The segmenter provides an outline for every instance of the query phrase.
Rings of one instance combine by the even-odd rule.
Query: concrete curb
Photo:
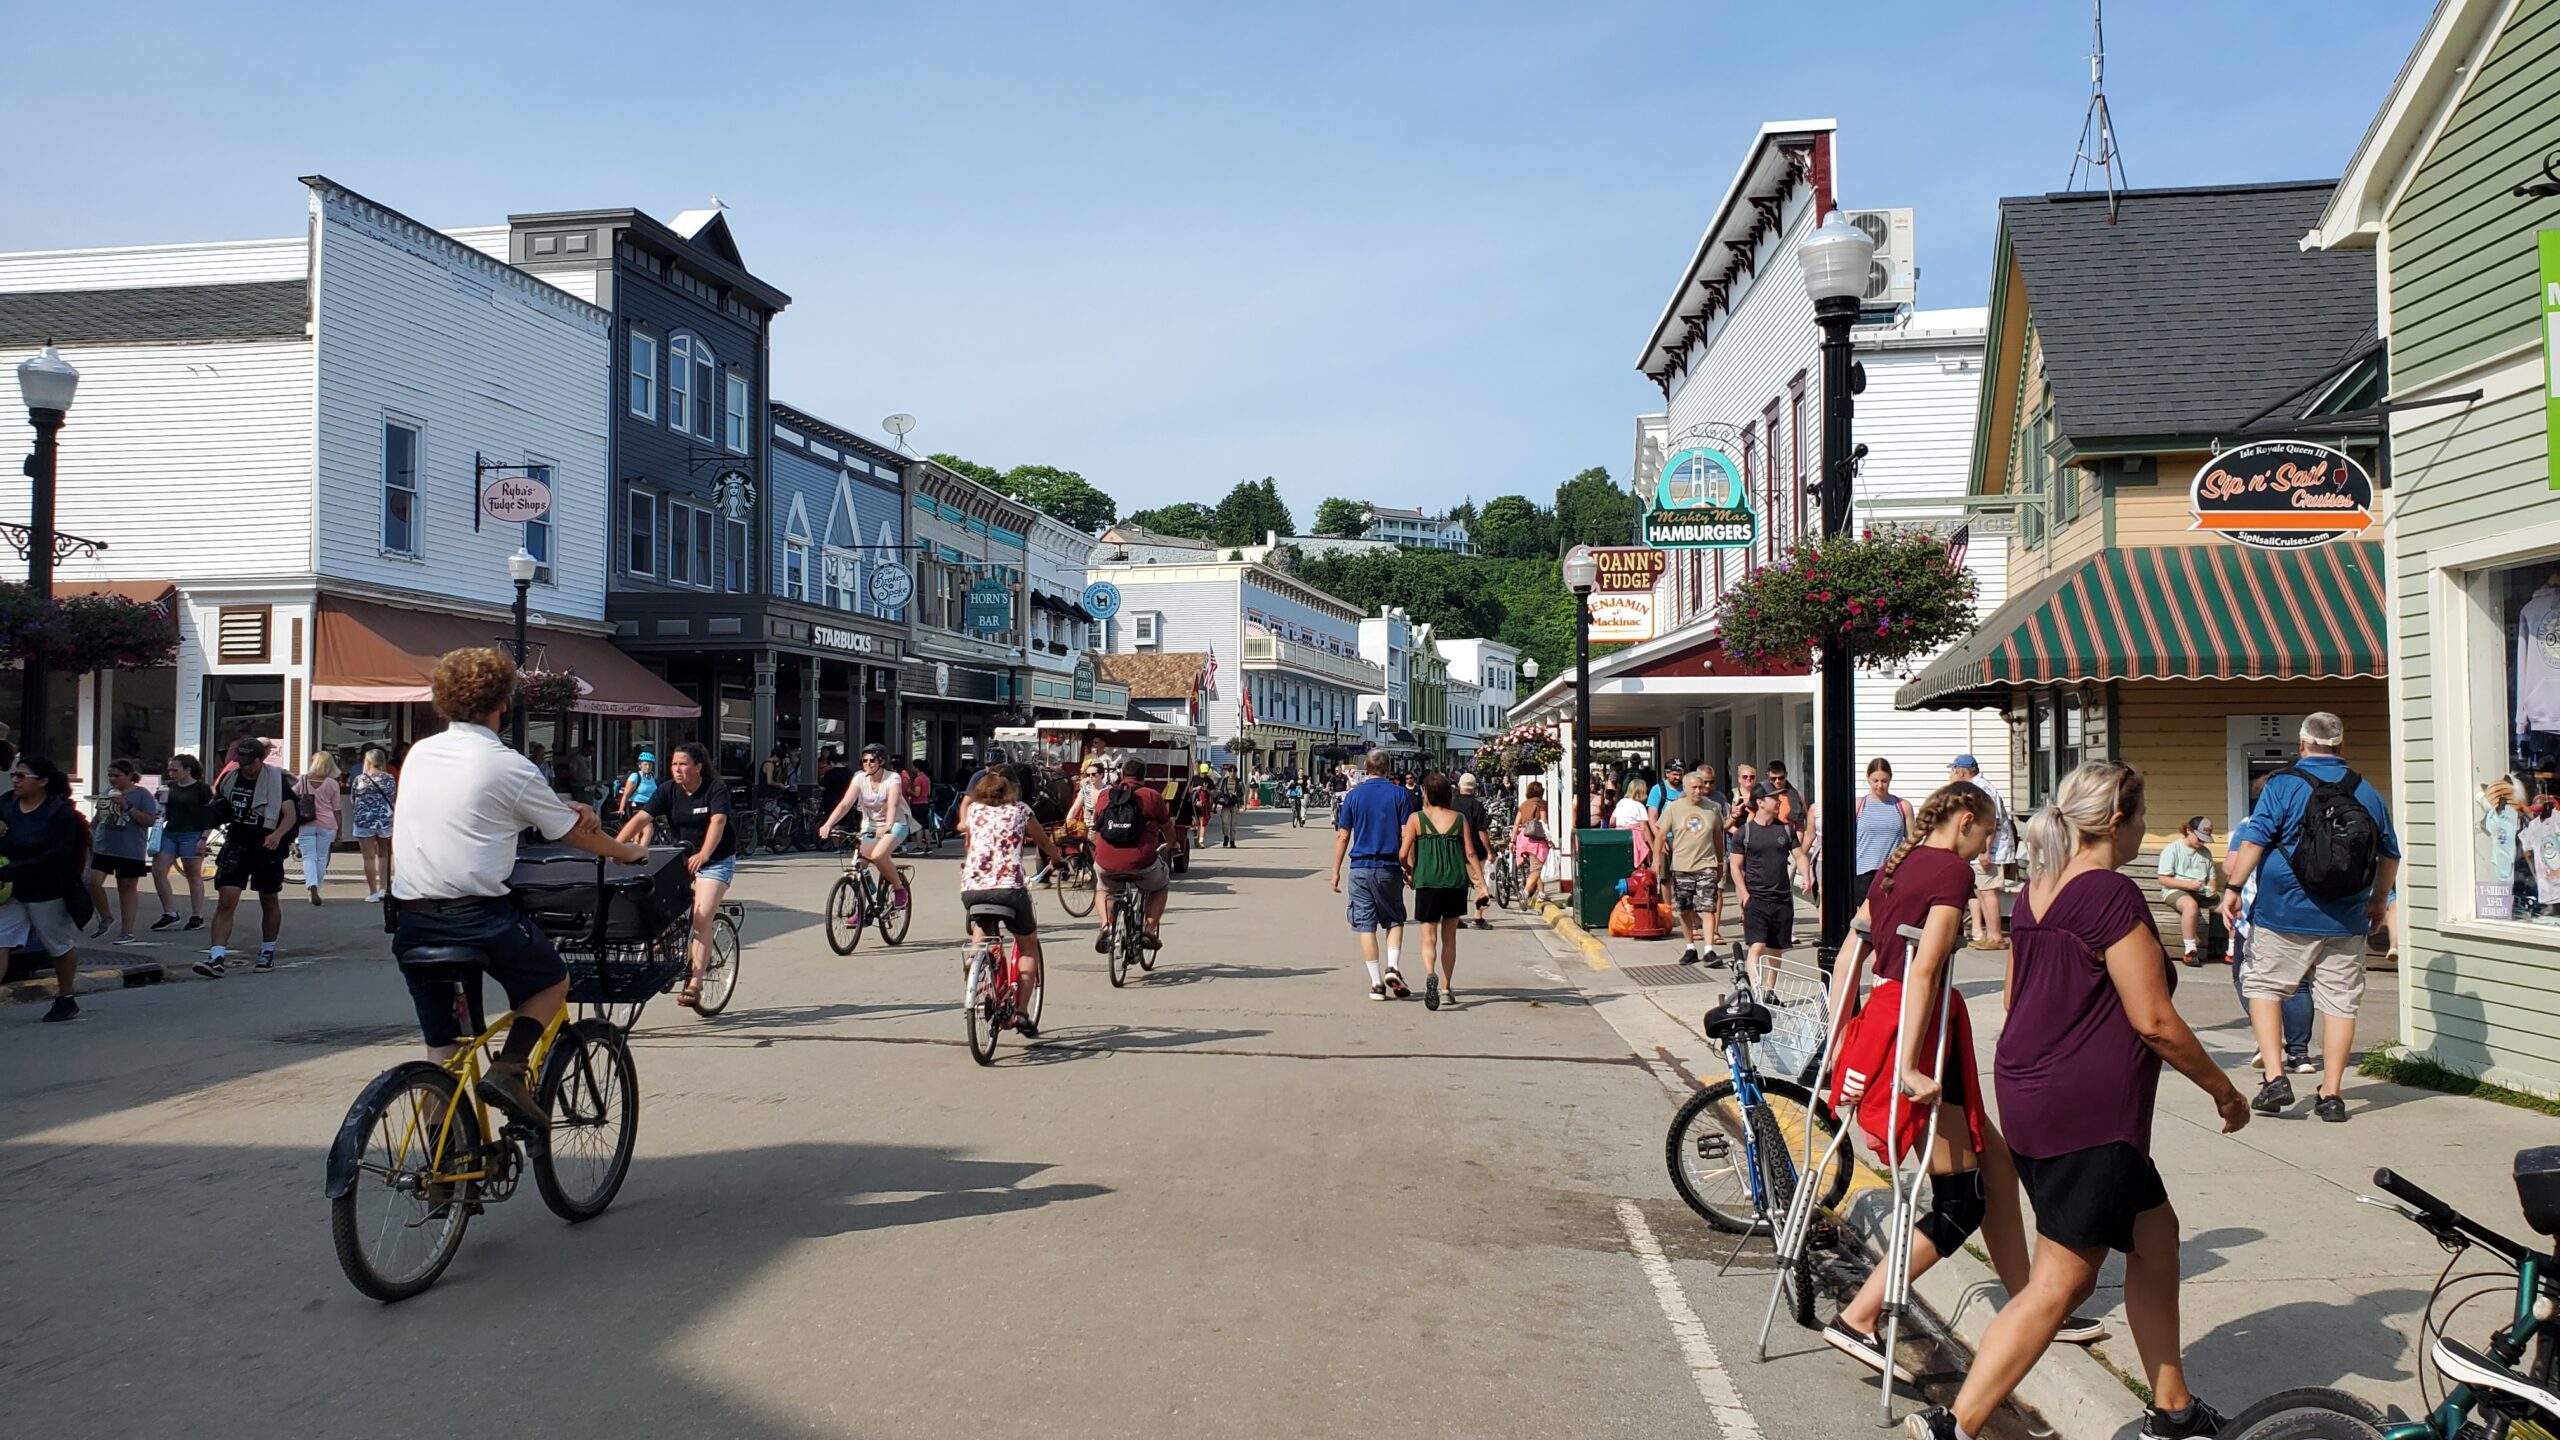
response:
[[[158,962],[137,962],[119,966],[81,968],[77,971],[79,988],[84,992],[97,989],[126,988],[157,983],[165,977],[165,967]],[[54,998],[57,981],[50,975],[0,984],[0,1004],[35,1002]]]
[[[1594,970],[1612,969],[1606,945],[1594,937],[1564,909],[1552,903],[1541,901],[1538,914],[1554,931],[1576,947],[1587,965]]]

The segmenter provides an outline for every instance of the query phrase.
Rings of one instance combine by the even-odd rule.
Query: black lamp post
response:
[[[34,448],[23,468],[31,483],[31,505],[27,541],[30,595],[40,609],[51,604],[57,543],[56,522],[58,439],[76,390],[79,374],[49,343],[39,355],[21,362],[16,371],[34,435]],[[31,657],[22,672],[22,706],[19,749],[23,753],[48,753],[49,669]]]
[[[1573,792],[1575,808],[1572,826],[1577,830],[1591,826],[1590,735],[1590,653],[1588,597],[1597,580],[1598,562],[1587,547],[1577,546],[1565,556],[1560,567],[1564,584],[1575,596],[1576,663]],[[1576,845],[1576,882],[1579,886],[1579,841]]]
[[[515,592],[512,609],[514,659],[520,673],[525,666],[528,652],[529,589],[538,574],[540,562],[521,548],[506,561]],[[527,712],[520,687],[511,715],[511,743],[520,753],[526,745]]]
[[[1823,535],[1828,538],[1845,532],[1850,524],[1854,390],[1857,384],[1850,337],[1867,284],[1875,243],[1835,209],[1800,247],[1799,258],[1821,330],[1822,404],[1820,497]],[[1816,784],[1824,842],[1821,865],[1820,952],[1822,968],[1828,974],[1853,922],[1855,795],[1854,693],[1851,657],[1844,639],[1823,645],[1819,672],[1821,753]]]

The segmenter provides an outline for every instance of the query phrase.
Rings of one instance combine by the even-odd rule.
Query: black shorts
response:
[[[217,889],[248,889],[262,896],[280,893],[284,882],[285,844],[270,850],[265,844],[266,832],[234,829],[226,834],[217,862],[215,882]]]
[[[1017,936],[1036,935],[1037,927],[1030,894],[1027,888],[1017,888],[986,890],[965,890],[961,892],[964,914],[981,906],[1002,907],[1008,912],[999,923]]]
[[[118,856],[93,855],[91,869],[98,874],[110,877],[139,879],[147,873],[143,860]]]
[[[488,957],[480,972],[500,984],[512,1009],[567,977],[567,969],[551,942],[507,898],[445,901],[445,909],[399,911],[392,944],[395,956],[408,949],[428,945],[471,945],[482,949]],[[455,1044],[461,1037],[455,1008],[456,982],[404,972],[426,1045],[433,1047]]]
[[[2170,1201],[2165,1186],[2151,1158],[2124,1142],[2118,1141],[2042,1159],[2013,1151],[2020,1178],[2035,1213],[2037,1234],[2075,1250],[2102,1247],[2131,1253],[2135,1217]]]
[[[1462,885],[1455,887],[1416,888],[1414,892],[1413,919],[1415,923],[1425,924],[1464,919],[1469,911],[1468,889]]]
[[[1742,907],[1743,937],[1746,945],[1760,945],[1782,949],[1794,946],[1794,900],[1791,892],[1782,892],[1774,896],[1756,892]]]
[[[1859,907],[1865,904],[1878,871],[1866,871],[1855,874],[1851,892],[1851,909],[1853,913]]]

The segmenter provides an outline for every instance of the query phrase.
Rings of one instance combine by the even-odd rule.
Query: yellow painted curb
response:
[[[1553,929],[1577,947],[1587,965],[1594,970],[1605,970],[1611,968],[1606,947],[1563,909],[1551,903],[1542,902],[1540,909],[1541,918]]]

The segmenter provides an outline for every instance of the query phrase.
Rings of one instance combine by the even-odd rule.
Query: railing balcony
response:
[[[1383,693],[1385,688],[1384,671],[1378,664],[1354,657],[1339,656],[1306,644],[1266,636],[1249,636],[1244,639],[1243,664],[1248,669],[1288,669],[1344,685],[1364,693]]]

